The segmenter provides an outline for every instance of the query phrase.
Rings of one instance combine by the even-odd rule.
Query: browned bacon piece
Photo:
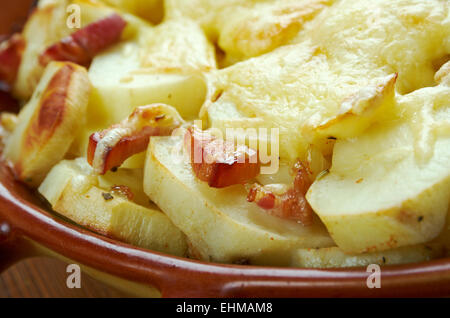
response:
[[[92,59],[99,53],[106,48],[119,41],[123,31],[127,23],[119,14],[113,14],[107,17],[88,25],[49,47],[40,55],[40,63],[45,66],[52,60],[59,61],[70,61],[84,66],[88,66]]]
[[[265,187],[258,184],[253,185],[250,189],[247,199],[250,202],[255,202],[260,207],[272,215],[282,218],[300,222],[304,225],[307,226],[312,224],[313,211],[306,199],[305,196],[308,190],[311,185],[310,174],[307,168],[305,168],[303,164],[299,163],[296,165],[297,171],[294,181],[294,185],[286,191],[282,193],[275,193],[267,186]]]
[[[218,188],[222,188],[238,184],[245,184],[257,176],[260,172],[260,164],[255,150],[251,149],[244,145],[236,145],[232,142],[216,138],[207,132],[191,127],[188,130],[185,136],[185,145],[190,154],[191,165],[196,176],[202,181],[207,182],[210,187]]]
[[[153,105],[138,107],[130,116],[120,123],[100,132],[96,132],[90,136],[88,147],[88,153],[87,158],[90,165],[93,166],[95,172],[99,174],[104,174],[108,171],[121,165],[126,159],[135,154],[145,151],[148,145],[151,136],[165,136],[170,135],[173,130],[181,125],[183,121],[176,110],[170,106],[162,104],[155,104]]]

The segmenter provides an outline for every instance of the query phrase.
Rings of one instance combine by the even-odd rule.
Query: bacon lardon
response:
[[[107,17],[88,25],[49,47],[40,55],[39,61],[44,66],[53,60],[58,61],[70,61],[87,67],[93,58],[102,51],[113,44],[118,42],[127,23],[119,14],[113,14]]]
[[[210,187],[218,188],[222,188],[238,184],[245,184],[260,174],[260,166],[257,151],[251,149],[244,145],[236,145],[230,141],[226,141],[217,138],[207,132],[191,127],[188,130],[185,136],[185,144],[190,154],[191,165],[196,176],[202,181],[207,182]]]
[[[303,164],[299,163],[296,166],[297,173],[295,177],[293,186],[286,190],[281,192],[276,192],[269,186],[263,186],[259,184],[255,184],[250,188],[247,200],[250,202],[254,202],[260,207],[265,210],[270,214],[282,218],[297,221],[306,226],[311,225],[313,220],[313,211],[306,199],[305,196],[311,184],[310,172],[308,170]]]
[[[177,112],[173,107],[162,104],[155,104],[153,105],[138,107],[130,116],[120,123],[100,132],[96,132],[90,136],[88,148],[88,162],[94,169],[97,174],[103,174],[112,169],[120,166],[126,159],[135,154],[145,151],[148,145],[151,136],[167,136],[171,134],[173,130],[179,127],[184,122]]]

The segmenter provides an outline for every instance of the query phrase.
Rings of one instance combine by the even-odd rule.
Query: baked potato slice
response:
[[[91,175],[92,170],[84,159],[78,159],[74,161],[63,161],[54,167],[38,190],[49,202],[52,206],[53,210],[70,219],[80,225],[107,236],[144,248],[180,256],[185,256],[187,247],[185,237],[180,230],[173,225],[169,218],[147,200],[146,206],[137,204],[143,198],[142,191],[139,187],[142,183],[141,174],[120,169],[117,175],[113,174],[106,176],[101,181],[97,176]]]
[[[297,223],[284,220],[271,216],[246,200],[247,194],[244,186],[238,185],[222,189],[211,188],[205,183],[198,180],[194,174],[189,160],[177,155],[183,148],[183,137],[153,137],[150,141],[147,156],[144,177],[144,191],[171,219],[187,236],[190,244],[192,256],[205,260],[229,263],[245,260],[252,264],[273,265],[289,265],[292,252],[300,248],[335,246],[321,222],[317,219],[312,226],[305,227]]]
[[[359,254],[348,254],[343,252],[340,248],[336,247],[313,249],[301,249],[294,253],[291,264],[293,267],[314,268],[332,268],[355,267],[366,267],[372,264],[376,264],[381,266],[423,262],[442,256],[442,248],[432,244],[407,246],[379,252],[375,252]]]
[[[438,86],[420,89],[408,95],[398,97],[397,106],[404,113],[404,118],[398,121],[387,122],[373,127],[360,137],[349,140],[337,141],[334,150],[332,166],[329,174],[314,183],[307,194],[308,201],[327,227],[338,246],[345,252],[352,253],[382,251],[393,248],[427,242],[437,237],[444,227],[450,200],[450,139],[448,134],[450,119],[449,107],[450,88],[442,84]]]
[[[66,25],[66,9],[70,2],[66,0],[60,1],[40,1],[37,8],[33,12],[25,24],[22,34],[25,42],[25,49],[22,55],[22,59],[13,89],[14,95],[23,100],[28,100],[31,96],[41,77],[45,68],[39,62],[39,55],[50,45],[58,41],[62,38],[70,34],[70,30]]]
[[[62,62],[52,62],[47,67],[29,103],[23,108],[18,117],[18,123],[11,135],[7,140],[4,151],[5,158],[11,162],[18,178],[32,186],[38,186],[43,180],[52,167],[64,158],[76,134],[84,124],[91,86],[85,68],[72,63]]]
[[[450,254],[450,219],[447,219],[447,223],[443,230],[435,240],[427,243],[401,247],[383,251],[371,252],[355,254],[346,253],[338,247],[334,247],[315,249],[300,249],[293,255],[291,266],[296,267],[321,268],[363,267],[365,267],[371,264],[376,264],[380,266],[423,262],[442,257],[448,257]]]
[[[143,70],[139,60],[141,53],[141,46],[136,42],[128,42],[119,45],[96,57],[90,67],[89,76],[93,84],[93,93],[89,108],[93,124],[98,125],[99,121],[102,128],[120,121],[125,118],[138,106],[146,105],[158,102],[174,105],[183,117],[194,117],[203,102],[202,96],[205,96],[206,88],[203,80],[198,76],[187,76],[175,73],[167,74]]]
[[[120,121],[131,113],[135,107],[155,103],[165,103],[174,106],[184,118],[195,118],[198,114],[206,93],[206,84],[200,73],[215,69],[214,51],[199,28],[192,22],[188,20],[166,23],[154,28],[148,28],[135,40],[118,45],[95,58],[90,68],[89,73],[94,89],[92,104],[93,111],[99,119],[103,117],[106,125]]]

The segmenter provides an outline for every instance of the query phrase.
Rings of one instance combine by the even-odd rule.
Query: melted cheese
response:
[[[441,83],[439,86],[425,88],[417,90],[412,93],[398,98],[398,109],[402,112],[402,116],[408,121],[414,136],[414,147],[416,159],[421,163],[427,162],[433,156],[436,140],[440,137],[445,137],[450,136],[450,87]]]
[[[309,135],[309,130],[327,122],[336,122],[348,102],[358,96],[366,96],[365,92],[371,92],[394,73],[398,72],[397,90],[401,93],[427,86],[435,85],[433,61],[445,57],[450,51],[448,46],[449,28],[449,2],[439,0],[429,1],[406,0],[393,2],[386,0],[373,1],[365,0],[356,2],[343,0],[325,10],[302,31],[291,45],[284,46],[262,56],[244,61],[217,73],[212,96],[217,96],[217,92],[221,92],[219,100],[204,104],[204,112],[213,104],[231,104],[246,118],[261,118],[267,127],[280,128],[280,154],[282,158],[289,160],[304,156],[309,143],[315,142],[314,135]],[[383,108],[379,120],[383,120],[395,103],[389,94],[380,92],[377,106]],[[357,129],[353,129],[362,122],[356,118],[340,127],[341,138],[354,137],[345,133],[351,130],[355,136],[363,132],[367,125]],[[352,113],[358,115],[357,102]]]
[[[206,72],[216,68],[215,54],[213,46],[209,43],[203,32],[199,26],[191,20],[187,19],[179,19],[175,21],[168,21],[146,32],[142,41],[141,64],[142,67],[152,72],[165,73],[191,73],[194,71],[202,71]]]
[[[450,54],[450,2],[439,0],[398,0],[394,1],[386,0],[369,0],[349,1],[345,0],[338,2],[318,16],[298,37],[295,42],[302,42],[306,39],[321,48],[329,57],[345,63],[350,60],[353,64],[364,66],[370,70],[374,68],[382,68],[389,73],[399,72],[399,77],[397,87],[398,91],[404,94],[423,87],[436,85],[433,78],[437,70],[433,66],[434,62]]]
[[[217,42],[218,46],[226,53],[226,60],[224,66],[269,52],[280,46],[285,44],[295,37],[304,24],[312,19],[328,5],[334,2],[334,0],[246,0],[228,0],[224,1],[200,0],[188,1],[170,0],[166,5],[167,19],[177,20],[183,17],[188,17],[198,22],[203,28],[213,42]]]
[[[283,47],[269,54],[237,64],[230,68],[220,71],[217,77],[216,89],[223,92],[220,99],[214,103],[233,103],[240,112],[249,117],[257,117],[263,119],[267,128],[280,128],[280,149],[282,158],[292,160],[304,154],[310,141],[302,135],[302,130],[309,126],[317,126],[340,115],[342,110],[341,105],[344,101],[351,97],[376,86],[387,74],[378,68],[368,73],[366,69],[338,63],[330,59],[308,43],[301,44]]]

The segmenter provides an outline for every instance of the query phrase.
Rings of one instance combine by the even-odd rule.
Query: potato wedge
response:
[[[339,141],[335,145],[332,167],[329,174],[314,183],[307,194],[308,201],[327,227],[338,246],[344,251],[350,253],[381,251],[393,248],[427,242],[437,237],[444,227],[450,201],[450,139],[448,135],[450,119],[448,104],[450,93],[450,87],[442,85],[419,90],[398,98],[397,107],[403,111],[405,118],[373,127],[363,135],[355,139]]]
[[[93,124],[100,123],[102,127],[106,127],[125,118],[133,111],[135,107],[155,103],[165,103],[174,106],[184,118],[192,118],[197,115],[206,93],[205,81],[199,75],[186,75],[174,73],[164,74],[165,73],[140,71],[142,68],[139,62],[139,58],[141,50],[137,42],[128,42],[119,45],[95,58],[89,70],[89,76],[94,86],[90,107]]]
[[[314,225],[309,227],[270,216],[255,205],[246,201],[247,194],[244,186],[239,185],[222,189],[215,189],[198,180],[193,173],[189,160],[175,155],[183,148],[183,137],[155,137],[150,140],[144,176],[144,191],[171,219],[187,236],[191,246],[191,253],[194,257],[217,262],[239,262],[244,259],[253,264],[276,265],[288,265],[293,251],[303,247],[326,247],[335,245],[319,220],[315,220]]]
[[[319,268],[331,268],[354,267],[367,266],[371,264],[377,264],[381,266],[422,262],[428,261],[435,258],[446,257],[450,256],[450,220],[447,220],[447,223],[440,235],[434,240],[428,243],[396,248],[384,251],[363,253],[359,254],[349,254],[344,252],[338,247],[334,247],[315,249],[300,249],[293,255],[291,266],[296,267]]]
[[[97,114],[101,113],[107,125],[120,121],[131,113],[135,107],[155,103],[166,103],[175,107],[184,118],[192,118],[196,117],[206,94],[206,84],[200,73],[215,69],[214,51],[198,27],[193,22],[185,21],[165,23],[155,28],[148,28],[139,39],[119,45],[94,59],[89,71],[89,75],[94,86],[93,107]]]
[[[50,169],[65,156],[77,132],[83,125],[91,87],[86,70],[76,64],[61,62],[52,62],[47,67],[44,74],[29,103],[24,107],[19,115],[18,124],[6,143],[4,155],[13,165],[18,178],[33,186],[38,186]]]
[[[372,264],[383,265],[391,265],[413,263],[429,261],[434,258],[442,256],[442,251],[438,246],[431,245],[419,245],[402,247],[381,252],[377,252],[358,254],[347,254],[337,247],[314,249],[301,249],[294,253],[291,266],[295,267],[312,268],[332,268],[355,267],[365,267]]]
[[[100,182],[96,176],[90,175],[92,171],[85,159],[78,159],[74,161],[63,161],[54,167],[38,190],[50,203],[55,211],[81,225],[101,234],[141,247],[184,257],[187,247],[185,237],[158,208],[147,203],[146,207],[135,203],[119,193],[112,192],[110,184],[119,185],[130,182],[134,187],[130,189],[135,195],[139,195],[139,190],[137,184],[142,184],[142,180],[135,179],[131,182],[133,175],[119,169],[119,175],[110,175]]]
[[[37,9],[31,15],[26,23],[22,34],[26,44],[13,90],[14,95],[19,98],[25,100],[30,98],[42,75],[45,68],[39,62],[39,55],[50,45],[56,42],[71,32],[66,25],[66,9],[70,2],[66,0],[60,1],[41,1]]]

